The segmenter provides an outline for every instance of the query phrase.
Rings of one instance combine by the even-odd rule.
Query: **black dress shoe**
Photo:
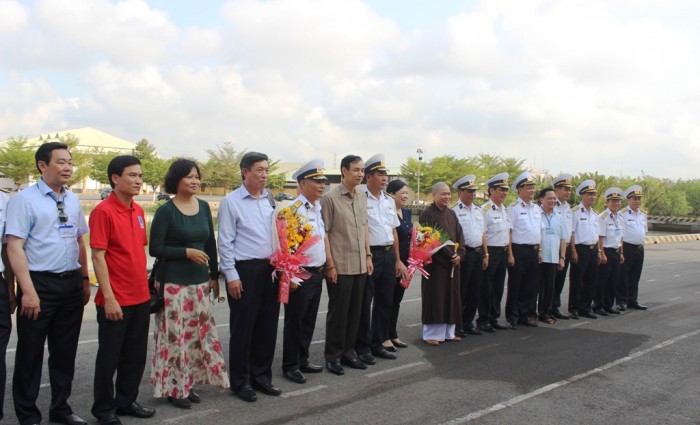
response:
[[[151,417],[156,413],[156,409],[148,407],[141,405],[137,402],[133,402],[132,404],[125,408],[116,408],[116,415],[128,415],[133,417],[142,418],[147,418]]]
[[[512,330],[516,330],[518,329],[517,325],[515,321],[509,321],[507,325],[508,329]]]
[[[569,313],[571,318],[571,319],[578,320],[579,320],[579,316],[578,312],[574,311]]]
[[[397,355],[388,351],[383,348],[379,348],[381,349],[375,350],[372,352],[373,356],[385,359],[393,360],[397,359]]]
[[[201,398],[198,394],[191,390],[187,398],[188,398],[191,403],[201,403]]]
[[[624,303],[621,303],[617,305],[617,309],[621,311],[626,311],[626,306],[628,306]]]
[[[383,346],[385,350],[391,353],[396,353],[397,351],[396,347],[392,345],[388,347],[387,346]]]
[[[367,369],[367,365],[358,359],[349,359],[345,357],[341,358],[341,365],[347,366],[353,369],[363,370]]]
[[[87,425],[87,422],[78,416],[73,413],[60,417],[50,417],[50,422],[61,423],[68,425]]]
[[[323,367],[322,366],[309,363],[305,363],[300,365],[300,371],[304,373],[321,373],[323,369]]]
[[[585,317],[591,319],[597,319],[598,316],[597,315],[592,313],[593,312],[586,311],[581,313],[580,312],[580,317]]]
[[[291,370],[287,370],[283,373],[285,377],[286,378],[291,381],[295,383],[302,384],[306,383],[306,379],[302,372],[298,369],[295,369]]]
[[[397,339],[392,339],[394,340],[391,340],[393,345],[398,348],[407,348],[408,346],[408,344],[407,344],[402,341]]]
[[[566,320],[570,319],[570,316],[566,314],[562,313],[557,309],[556,309],[552,312],[552,316],[556,319]]]
[[[604,309],[608,314],[619,315],[620,313],[621,312],[617,309],[613,307],[609,307]]]
[[[122,423],[118,417],[114,414],[111,414],[99,420],[100,425],[122,425]]]
[[[339,376],[341,376],[344,374],[344,370],[341,365],[337,362],[327,362],[326,365],[327,368],[330,372]]]
[[[168,402],[172,403],[175,407],[183,409],[191,409],[192,405],[191,401],[187,398],[178,398],[170,397],[170,396],[167,398]]]
[[[250,385],[243,385],[238,391],[234,391],[234,394],[242,400],[248,402],[254,402],[258,399],[256,393]]]
[[[491,330],[485,329],[483,327],[479,327],[483,330],[487,332],[493,333],[494,328],[495,329],[500,330],[508,330],[508,326],[505,325],[496,321],[493,322],[487,325],[489,325]]]
[[[600,316],[608,316],[608,313],[603,310],[605,309],[599,308],[595,308],[597,309],[593,309],[593,313]]]
[[[470,335],[482,335],[482,332],[474,326],[473,325],[471,326],[466,328],[466,333]],[[462,336],[460,335],[459,335],[457,336]]]
[[[462,338],[466,337],[466,332],[463,330],[456,330],[455,333],[455,335]]]
[[[648,307],[644,305],[642,305],[638,303],[630,303],[627,307],[631,309],[640,310],[647,310]]]
[[[478,328],[485,332],[490,333],[494,333],[495,326],[489,323],[479,323],[478,326]]]
[[[252,383],[252,387],[257,390],[265,394],[272,396],[278,396],[282,394],[282,390],[273,386],[272,384],[266,384],[260,383],[253,381]]]
[[[363,353],[358,356],[359,360],[366,364],[371,365],[377,364],[376,363],[376,361],[374,357],[371,353]]]

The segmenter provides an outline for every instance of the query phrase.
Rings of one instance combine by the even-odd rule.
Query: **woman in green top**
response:
[[[230,387],[227,371],[214,319],[211,313],[212,298],[216,299],[219,293],[217,252],[211,212],[208,203],[195,197],[200,187],[200,171],[196,162],[185,159],[177,159],[170,167],[165,178],[165,191],[176,195],[156,211],[150,230],[150,254],[160,260],[159,282],[164,282],[164,309],[155,315],[154,348],[150,380],[155,386],[154,397],[165,397],[177,407],[190,408],[202,399],[191,389],[196,384],[209,384],[224,388]]]

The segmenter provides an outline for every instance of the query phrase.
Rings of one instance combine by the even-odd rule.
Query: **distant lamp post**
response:
[[[420,205],[420,185],[421,169],[421,165],[423,150],[419,147],[416,152],[417,152],[418,156],[418,163],[417,184],[417,197],[419,202],[418,202]]]

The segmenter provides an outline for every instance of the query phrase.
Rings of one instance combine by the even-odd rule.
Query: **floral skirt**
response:
[[[223,389],[231,387],[214,318],[211,312],[211,302],[209,296],[209,282],[196,285],[183,285],[166,283],[164,294],[164,310],[155,314],[154,351],[152,358],[150,383],[154,384],[154,397],[186,398],[195,384],[209,384]]]

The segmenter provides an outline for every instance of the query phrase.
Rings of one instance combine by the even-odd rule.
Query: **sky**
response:
[[[437,0],[203,0],[198,2],[179,0],[0,0],[0,140],[89,126],[134,142],[146,137],[163,157],[184,156],[206,160],[207,150],[231,141],[236,148],[266,152],[272,159],[295,163],[321,157],[327,168],[336,168],[344,155],[357,154],[365,158],[384,152],[388,166],[398,167],[421,148],[424,160],[447,154],[462,157],[486,153],[523,159],[528,167],[548,170],[551,174],[593,172],[618,176],[648,176],[689,179],[700,178],[700,2],[688,0],[487,0],[483,1]]]

